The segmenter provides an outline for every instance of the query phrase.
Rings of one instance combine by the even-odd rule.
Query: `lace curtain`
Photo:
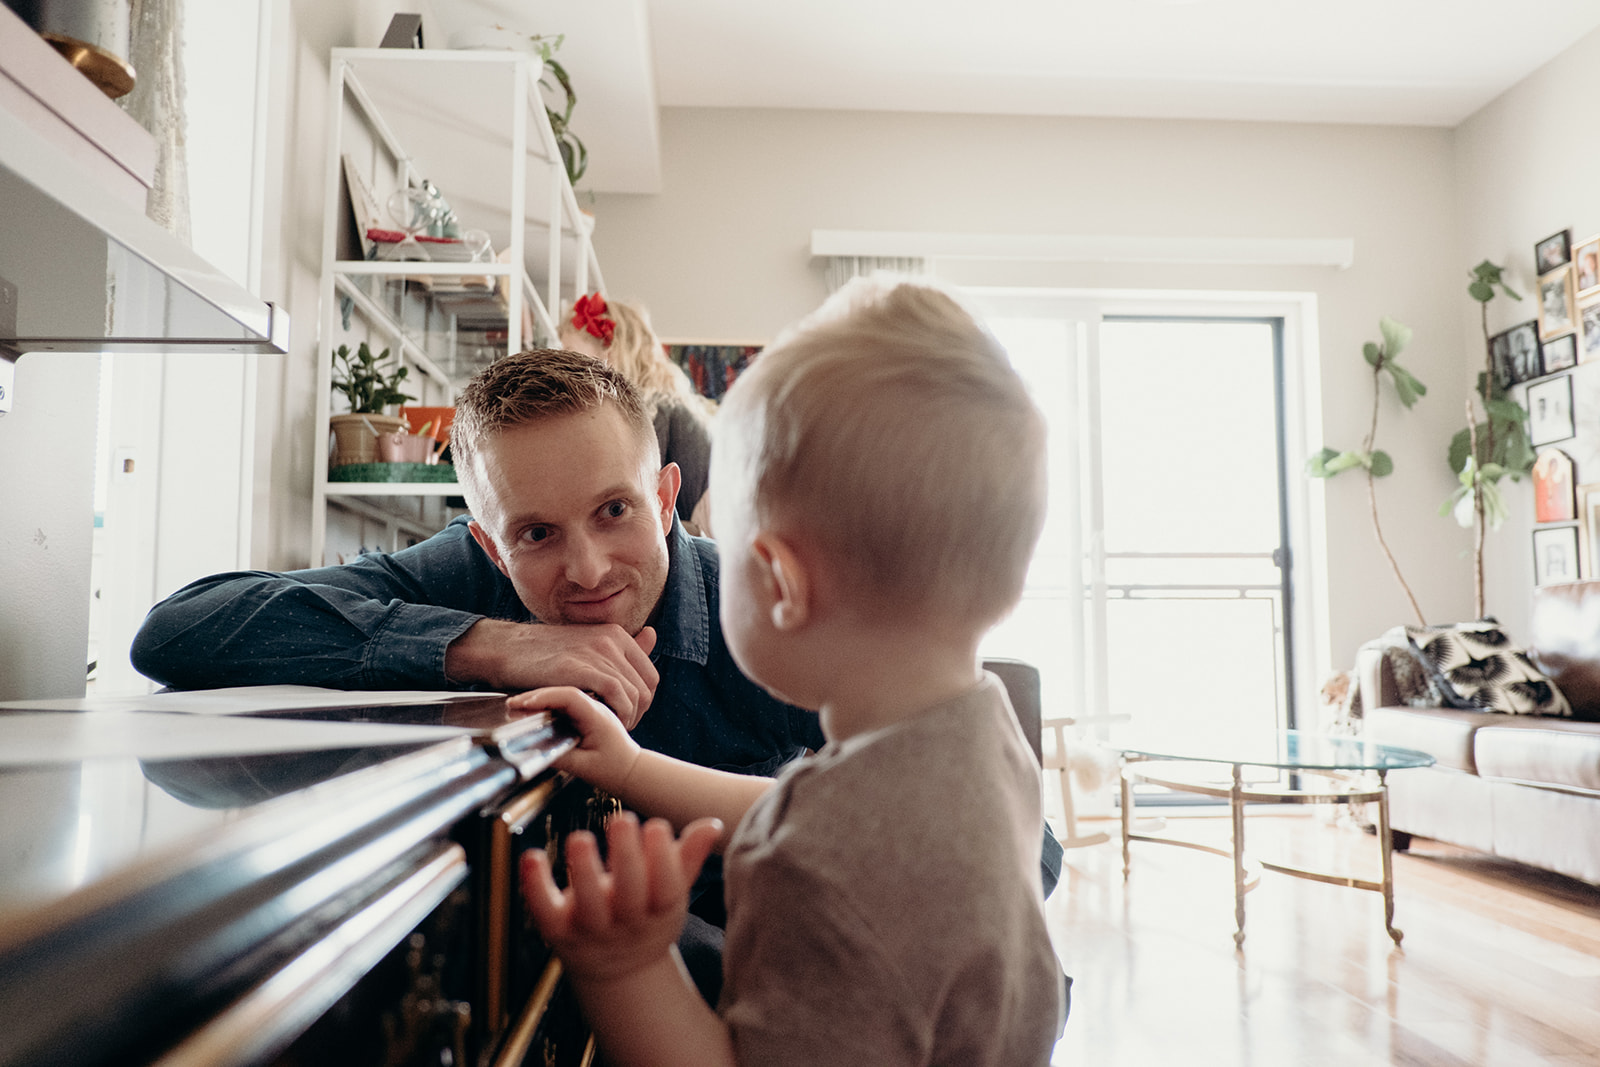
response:
[[[121,101],[126,111],[151,133],[157,141],[155,180],[147,201],[147,215],[189,245],[190,241],[189,189],[186,154],[186,86],[182,53],[184,0],[131,0],[129,61],[136,71],[135,88]]]
[[[884,272],[906,275],[923,275],[928,273],[927,262],[924,258],[912,257],[830,256],[825,267],[825,281],[829,293],[834,292],[854,277]]]

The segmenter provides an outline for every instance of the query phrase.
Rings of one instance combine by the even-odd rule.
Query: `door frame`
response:
[[[1284,571],[1285,679],[1290,723],[1308,725],[1306,711],[1317,707],[1316,679],[1326,674],[1332,661],[1328,620],[1329,591],[1323,483],[1296,474],[1304,470],[1306,458],[1321,448],[1322,431],[1317,297],[1309,292],[1051,289],[963,286],[981,312],[1056,315],[1095,327],[1079,331],[1081,359],[1078,378],[1084,395],[1098,395],[1099,323],[1108,319],[1270,320],[1278,322],[1280,476],[1282,539],[1289,552],[1289,565]],[[1099,663],[1106,636],[1103,587],[1095,597],[1102,607],[1092,614],[1085,638],[1091,643],[1085,665],[1090,668],[1089,708],[1106,708],[1106,681]],[[1091,405],[1083,446],[1085,466],[1098,477],[1100,440],[1097,405]],[[1104,547],[1096,541],[1084,547],[1092,582],[1104,585]],[[1100,527],[1101,486],[1091,483],[1085,496],[1094,530]],[[1091,736],[1107,737],[1110,726],[1105,721],[1085,723]]]

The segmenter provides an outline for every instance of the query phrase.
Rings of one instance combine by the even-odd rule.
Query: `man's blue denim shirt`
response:
[[[232,572],[197,581],[152,608],[130,652],[135,667],[154,680],[179,689],[272,684],[298,684],[362,690],[451,688],[444,671],[446,647],[481,618],[535,623],[510,582],[471,538],[464,515],[427,541],[396,553],[367,555],[350,564],[282,573]],[[661,676],[655,697],[633,734],[641,745],[684,760],[723,769],[765,774],[824,741],[816,715],[776,700],[740,672],[724,642],[718,621],[719,566],[714,542],[688,536],[676,520],[668,538],[669,570],[663,597],[651,619],[658,638],[651,656]]]

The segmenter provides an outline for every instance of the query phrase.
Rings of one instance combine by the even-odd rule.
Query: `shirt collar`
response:
[[[651,657],[665,656],[692,661],[702,666],[706,665],[709,656],[710,606],[703,569],[698,550],[675,514],[668,538],[669,568],[661,602],[652,622],[658,637]]]

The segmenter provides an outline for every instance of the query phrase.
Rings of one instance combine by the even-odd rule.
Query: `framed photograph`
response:
[[[1570,264],[1539,279],[1539,294],[1538,317],[1540,340],[1548,340],[1575,327],[1573,272]]]
[[[1596,297],[1586,304],[1579,307],[1579,362],[1587,362],[1600,357],[1600,297]]]
[[[1600,235],[1587,239],[1576,246],[1573,253],[1576,275],[1575,286],[1579,294],[1585,294],[1591,290],[1600,290]]]
[[[1568,332],[1541,344],[1541,357],[1542,373],[1548,374],[1575,366],[1578,361],[1577,334]]]
[[[1550,448],[1539,451],[1532,471],[1536,511],[1535,519],[1536,523],[1571,522],[1576,518],[1576,510],[1572,459],[1559,449]]]
[[[1535,447],[1574,437],[1575,431],[1572,403],[1572,386],[1570,373],[1527,386],[1526,404],[1529,415],[1529,443]]]
[[[1536,243],[1535,250],[1536,273],[1541,275],[1571,262],[1571,229],[1565,229]]]
[[[1575,581],[1579,578],[1579,532],[1576,524],[1535,529],[1532,535],[1533,542],[1536,586]]]
[[[1527,381],[1540,375],[1542,369],[1539,354],[1538,326],[1536,321],[1529,321],[1510,328],[1500,336],[1505,338],[1507,374],[1505,381],[1506,386]]]
[[[1596,577],[1596,551],[1600,549],[1600,483],[1588,483],[1577,487],[1577,507],[1580,526],[1581,571],[1583,577],[1590,578]]]
[[[1495,379],[1501,390],[1508,389],[1515,381],[1512,370],[1510,355],[1509,331],[1505,331],[1491,337],[1489,341],[1489,350]],[[1596,308],[1600,308],[1600,302],[1597,302]],[[1596,325],[1600,325],[1599,319]]]

